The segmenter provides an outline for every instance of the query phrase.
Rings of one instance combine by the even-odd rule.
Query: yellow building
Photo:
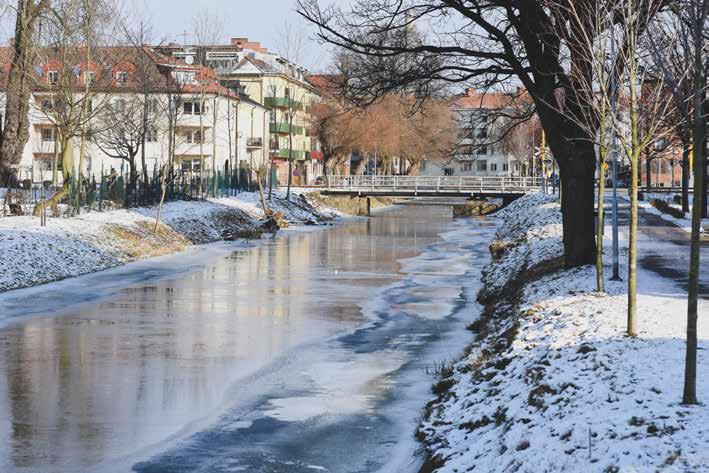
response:
[[[188,62],[199,62],[213,68],[222,84],[247,95],[250,99],[266,107],[270,113],[266,132],[269,136],[270,161],[273,165],[272,176],[281,185],[286,185],[288,181],[289,160],[292,160],[293,185],[310,184],[323,173],[323,156],[316,138],[311,136],[312,124],[310,106],[318,95],[317,90],[305,80],[309,72],[305,68],[269,51],[259,43],[250,41],[246,38],[232,38],[231,44],[198,47],[170,45],[161,49],[169,49],[169,53]]]

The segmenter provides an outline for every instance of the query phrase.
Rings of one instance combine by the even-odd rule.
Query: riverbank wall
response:
[[[323,206],[336,209],[348,215],[361,216],[367,216],[370,210],[387,207],[396,204],[398,200],[396,198],[382,197],[359,197],[323,195],[318,192],[313,192],[308,195],[308,199],[312,202],[317,203]]]
[[[0,292],[43,284],[110,268],[134,261],[181,251],[192,245],[244,238],[260,238],[263,215],[258,193],[242,193],[236,196],[209,200],[168,202],[162,207],[160,222],[155,232],[156,207],[84,213],[73,218],[48,218],[46,226],[42,227],[38,218],[28,216],[0,218]],[[325,223],[344,213],[309,198],[308,194],[296,189],[287,201],[283,191],[277,190],[269,204],[274,211],[283,212],[288,223],[314,225]]]
[[[640,268],[638,275],[639,337],[626,338],[627,282],[606,281],[606,293],[595,292],[595,267],[563,269],[560,257],[563,253],[560,206],[551,196],[532,195],[522,198],[496,214],[500,225],[490,246],[492,260],[482,273],[483,288],[478,297],[485,310],[469,328],[476,338],[460,359],[441,370],[441,378],[433,387],[434,398],[426,405],[417,434],[426,452],[426,461],[420,472],[458,472],[469,471],[503,472],[573,471],[604,472],[641,471],[708,471],[709,459],[703,446],[709,436],[709,407],[681,405],[685,343],[686,293],[668,281]],[[699,353],[709,349],[709,323],[699,323]],[[702,397],[709,392],[709,381],[700,377],[697,388]],[[698,372],[709,373],[709,360],[700,356]],[[622,257],[627,253],[627,242],[621,238]]]

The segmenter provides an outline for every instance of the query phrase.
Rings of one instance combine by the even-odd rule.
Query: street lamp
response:
[[[617,173],[618,172],[616,134],[614,128],[611,126],[612,189],[613,187],[612,198],[612,275],[611,280],[616,281],[620,281],[619,268],[619,246],[618,221]],[[616,103],[617,88],[616,77],[616,56],[615,33],[615,27],[612,17],[610,24],[611,32],[611,99],[611,113],[615,115],[617,110]]]

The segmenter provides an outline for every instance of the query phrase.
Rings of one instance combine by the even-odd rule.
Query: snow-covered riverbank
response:
[[[446,376],[435,388],[442,394],[428,405],[419,433],[430,457],[424,471],[454,472],[473,471],[513,471],[524,472],[557,471],[703,471],[709,468],[709,456],[704,451],[709,434],[709,407],[681,405],[686,309],[686,292],[668,280],[641,269],[638,280],[640,335],[635,339],[625,338],[626,310],[626,283],[607,282],[607,294],[595,293],[595,268],[557,269],[556,258],[562,254],[560,208],[550,197],[530,196],[516,202],[497,215],[501,221],[493,247],[498,257],[484,270],[482,298],[490,303],[484,316],[472,326],[478,338],[462,359],[445,371]],[[703,355],[709,348],[709,320],[699,317],[699,373],[709,373],[709,360]],[[709,392],[708,377],[699,375],[698,394],[705,403]],[[700,301],[700,313],[707,313],[707,301]],[[512,281],[522,273],[524,281]]]
[[[179,201],[166,203],[163,208],[158,231],[154,232],[156,207],[84,213],[74,218],[49,218],[45,227],[40,226],[40,219],[28,216],[0,218],[0,253],[2,260],[0,267],[0,292],[41,284],[102,270],[138,260],[180,251],[191,245],[208,243],[221,240],[258,235],[263,214],[257,193],[243,193],[238,196],[200,201]],[[341,215],[339,211],[308,200],[300,190],[296,190],[290,201],[285,201],[283,191],[277,191],[270,205],[273,210],[283,212],[287,221],[294,224],[314,224]]]

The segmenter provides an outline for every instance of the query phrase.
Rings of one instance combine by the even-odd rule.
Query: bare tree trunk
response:
[[[64,198],[69,190],[70,182],[73,175],[74,165],[74,155],[72,143],[70,138],[63,137],[61,142],[62,156],[62,162],[63,184],[62,189],[49,198],[37,204],[33,211],[33,216],[39,216],[48,208],[56,209],[56,207],[60,201]]]
[[[49,0],[18,0],[15,33],[13,44],[13,58],[8,75],[5,118],[2,135],[0,141],[0,183],[9,179],[11,165],[21,161],[23,151],[29,137],[29,103],[31,92],[31,80],[33,57],[33,35],[37,19],[44,9],[49,6]]]
[[[637,155],[631,160],[630,193],[630,211],[629,234],[628,261],[628,301],[627,324],[627,334],[632,337],[637,336],[637,237],[638,215],[638,159]]]
[[[60,137],[59,133],[59,129],[56,125],[53,132],[55,133],[54,140],[53,158],[52,169],[52,186],[57,186],[58,180],[58,174],[59,154],[60,150],[59,147]]]
[[[166,195],[167,185],[167,175],[169,163],[168,161],[163,167],[161,175],[161,197],[158,206],[156,214],[156,219],[154,227],[154,233],[158,232],[159,225],[161,214],[162,209]]]
[[[268,217],[272,215],[272,213],[266,201],[263,188],[262,181],[262,175],[263,171],[260,169],[266,169],[265,168],[259,168],[259,171],[257,171],[257,181],[259,193],[260,198],[265,217]]]
[[[145,148],[146,144],[146,135],[148,131],[148,114],[149,112],[148,95],[144,93],[143,98],[142,124],[141,143],[140,141],[141,150],[141,163],[143,178],[143,189],[142,203],[145,203],[146,199],[146,189],[148,188],[149,180],[146,161],[146,152]]]
[[[292,141],[293,137],[292,128],[292,114],[289,120],[289,143],[288,166],[288,183],[287,187],[286,200],[289,201],[292,182],[293,168],[293,161],[292,157],[293,145]]]
[[[681,167],[682,171],[682,191],[681,195],[682,207],[682,211],[686,213],[689,212],[689,179],[691,170],[690,169],[690,148],[688,143],[683,143],[683,150]]]
[[[694,91],[693,97],[694,107],[693,139],[694,165],[694,194],[692,214],[692,227],[690,249],[690,260],[688,288],[687,340],[683,394],[683,404],[697,404],[696,386],[697,370],[697,328],[700,261],[700,237],[702,209],[704,201],[704,186],[706,167],[706,157],[705,153],[707,120],[704,113],[705,109],[706,79],[703,62],[704,32],[708,6],[706,0],[696,0],[696,3],[691,5],[693,21]]]
[[[597,229],[596,233],[597,239],[596,244],[597,248],[596,253],[596,274],[597,292],[601,293],[605,291],[603,264],[603,257],[604,221],[605,174],[606,152],[602,150],[600,154],[599,165],[599,184],[597,204]]]

